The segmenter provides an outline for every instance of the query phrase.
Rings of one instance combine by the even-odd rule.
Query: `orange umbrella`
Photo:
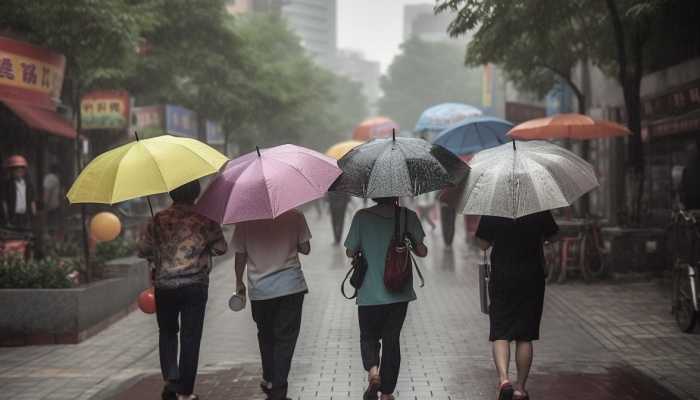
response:
[[[359,124],[354,128],[352,137],[354,140],[365,141],[377,138],[387,138],[392,136],[392,131],[394,130],[398,133],[400,129],[398,124],[394,121],[385,117],[376,117],[367,119]]]
[[[586,140],[622,136],[628,135],[632,133],[624,126],[610,121],[600,120],[595,120],[585,115],[573,113],[567,114],[560,114],[549,117],[530,120],[513,127],[507,134],[512,138],[525,140],[546,139],[563,139],[567,138],[581,140]]]

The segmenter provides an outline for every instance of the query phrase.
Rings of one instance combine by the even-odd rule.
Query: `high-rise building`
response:
[[[337,43],[336,8],[336,0],[286,0],[282,6],[281,11],[291,28],[300,38],[303,46],[320,65],[327,66],[331,64],[335,55]]]

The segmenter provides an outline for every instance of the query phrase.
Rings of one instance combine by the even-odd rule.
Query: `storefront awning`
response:
[[[11,110],[30,127],[34,129],[43,131],[68,138],[76,138],[77,134],[71,123],[56,112],[52,110],[33,106],[24,103],[4,99],[0,99],[0,101]]]

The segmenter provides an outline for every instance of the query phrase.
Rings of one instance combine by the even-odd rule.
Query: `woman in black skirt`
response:
[[[491,247],[491,275],[489,288],[490,302],[490,340],[493,344],[492,348],[494,361],[499,377],[499,400],[522,399],[529,399],[525,386],[532,361],[533,353],[532,340],[539,340],[539,330],[543,307],[545,285],[543,243],[552,241],[557,233],[558,228],[550,212],[547,211],[529,215],[516,219],[488,216],[482,217],[475,236],[484,251]],[[511,384],[508,373],[510,357],[510,345],[512,341],[516,341],[516,362],[518,379],[515,385]]]

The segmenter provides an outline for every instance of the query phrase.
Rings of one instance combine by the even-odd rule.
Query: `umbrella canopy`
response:
[[[288,144],[267,149],[261,149],[232,160],[218,177],[212,181],[196,205],[196,211],[221,224],[232,224],[245,221],[276,218],[287,211],[324,196],[328,188],[341,173],[335,160],[320,153],[298,146]]]
[[[470,117],[459,123],[446,129],[433,139],[433,143],[444,147],[458,155],[474,154],[482,150],[497,146],[508,141],[506,134],[514,126],[509,122],[495,117],[480,116],[476,117]]]
[[[585,115],[573,113],[567,114],[560,114],[549,117],[530,120],[520,124],[511,129],[508,135],[512,138],[527,140],[540,139],[563,139],[567,138],[581,140],[586,140],[629,135],[631,132],[624,126],[610,121],[600,120],[595,120]]]
[[[357,147],[344,156],[338,163],[343,173],[330,189],[366,198],[414,196],[452,186],[464,177],[468,170],[468,166],[452,153],[440,146],[435,146],[421,139],[400,137],[391,139],[376,139]]]
[[[168,192],[186,183],[217,172],[228,159],[221,153],[198,140],[165,135],[129,143],[101,154],[86,166],[74,182],[67,195],[70,203],[97,203],[112,204],[139,197]]]
[[[399,126],[395,121],[385,117],[375,117],[367,119],[359,124],[354,129],[352,139],[360,141],[365,141],[377,138],[387,138],[392,136],[392,132],[401,130]]]
[[[461,103],[443,103],[430,107],[424,111],[419,118],[416,124],[415,131],[431,131],[440,132],[447,128],[460,122],[469,117],[478,116],[482,115],[482,111],[475,107]]]
[[[335,159],[338,160],[340,159],[351,150],[356,147],[362,144],[364,142],[353,140],[341,142],[332,146],[326,151],[326,155]]]
[[[592,166],[587,162],[568,150],[545,141],[518,142],[505,144],[479,153],[470,162],[471,171],[457,209],[461,213],[471,215],[489,215],[510,218],[517,218],[538,212],[567,206],[587,192],[599,185]]]

